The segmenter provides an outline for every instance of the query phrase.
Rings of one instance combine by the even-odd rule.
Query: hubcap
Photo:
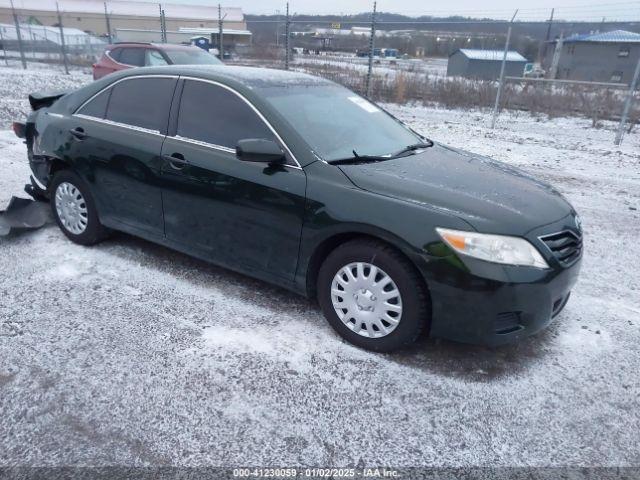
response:
[[[334,309],[339,318],[349,329],[362,336],[370,338],[376,338],[383,337],[389,334],[398,326],[402,316],[402,302],[400,293],[396,285],[388,274],[374,265],[364,262],[357,262],[346,265],[335,274],[331,287],[331,296]]]
[[[88,221],[88,214],[85,200],[79,190],[73,185],[67,182],[63,182],[56,188],[55,201],[55,205],[57,214],[64,228],[70,232],[76,235],[83,233],[86,229]]]

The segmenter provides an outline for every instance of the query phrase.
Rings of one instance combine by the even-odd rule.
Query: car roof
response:
[[[182,50],[186,49],[191,50],[194,48],[200,48],[194,45],[174,44],[164,43],[142,42],[119,42],[117,43],[111,44],[106,47],[108,49],[123,48],[131,48],[135,47],[144,48],[153,48],[163,50]]]
[[[224,65],[168,65],[155,67],[142,67],[125,70],[120,73],[121,77],[129,76],[158,74],[187,76],[225,83],[239,84],[249,88],[261,88],[291,86],[333,85],[333,82],[322,78],[299,72],[281,70],[258,67],[232,66]]]

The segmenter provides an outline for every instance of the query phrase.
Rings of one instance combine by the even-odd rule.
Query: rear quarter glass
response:
[[[119,60],[122,50],[122,48],[116,48],[106,52],[109,57],[111,57],[111,59],[116,61],[119,62]]]

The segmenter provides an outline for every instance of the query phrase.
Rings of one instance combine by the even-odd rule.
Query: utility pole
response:
[[[61,52],[63,60],[66,75],[69,74],[68,61],[66,53],[66,48],[62,20],[58,4],[56,1],[56,9],[58,20],[60,34],[61,40]]]
[[[223,41],[223,19],[221,9],[221,4],[219,4],[218,7],[218,20],[219,36],[218,41],[219,39],[219,52],[220,60],[222,61],[224,60]]]
[[[496,123],[500,99],[503,87],[504,81],[504,75],[508,51],[512,29],[512,25],[517,14],[519,10],[516,10],[509,24],[502,61],[500,73],[499,82],[493,113],[491,125],[491,129],[495,128],[495,123]]]
[[[634,74],[633,79],[630,86],[625,103],[620,123],[615,139],[615,145],[620,145],[624,134],[624,129],[633,100],[634,93],[638,85],[639,80],[640,76],[640,60],[639,58]]]
[[[366,80],[366,94],[367,98],[371,98],[371,81],[373,65],[373,58],[375,42],[376,20],[376,12],[377,2],[374,1],[371,19],[370,37],[369,41],[368,64],[368,70]]]
[[[11,4],[12,14],[14,21],[18,43],[20,54],[21,61],[23,69],[27,69],[26,61],[24,53],[22,38],[21,34],[19,21],[14,6],[13,0],[11,0]]]
[[[286,52],[285,57],[285,70],[289,70],[290,47],[290,19],[289,8],[289,4],[287,1],[286,8],[286,15],[285,32],[286,36],[285,41],[285,48]]]
[[[111,44],[113,40],[112,35],[110,21],[109,15],[107,9],[107,4],[108,3],[104,2],[104,8],[106,25],[109,45],[110,44]]]
[[[159,17],[160,29],[161,43],[164,43],[164,31],[162,19],[162,5],[160,4],[158,4],[159,10]]]

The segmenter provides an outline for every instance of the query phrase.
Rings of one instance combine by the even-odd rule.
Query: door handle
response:
[[[82,127],[77,127],[69,131],[71,135],[73,135],[76,139],[80,140],[84,140],[89,135],[87,135]]]
[[[170,167],[176,170],[181,170],[186,167],[188,163],[185,159],[183,155],[179,153],[174,153],[170,155],[163,155],[164,160],[168,163]]]

